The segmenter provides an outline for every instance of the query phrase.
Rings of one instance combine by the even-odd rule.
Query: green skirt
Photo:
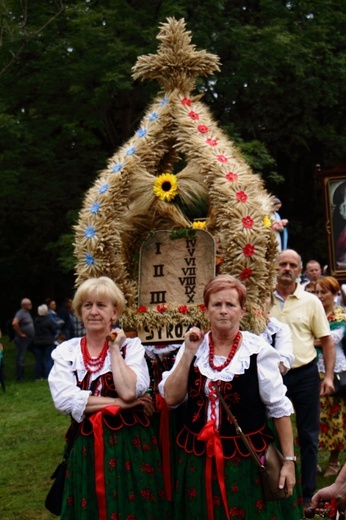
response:
[[[104,448],[104,476],[106,500],[106,513],[103,517],[99,514],[98,499],[96,492],[95,476],[94,439],[93,434],[86,436],[79,434],[75,441],[69,458],[66,476],[61,519],[66,520],[97,520],[101,518],[109,520],[172,520],[171,505],[166,499],[164,488],[161,460],[156,438],[152,427],[144,427],[140,424],[124,427],[116,431],[111,430],[104,422],[103,426]]]
[[[225,481],[227,493],[228,505],[231,520],[301,520],[303,511],[296,501],[289,499],[284,499],[277,501],[265,501],[263,495],[258,469],[251,458],[242,458],[238,460],[224,460]],[[174,520],[208,520],[208,506],[206,498],[205,469],[205,456],[198,457],[193,454],[188,454],[182,449],[177,447],[177,458],[175,487],[173,495]],[[214,520],[226,520],[226,515],[214,466],[212,474],[212,487]],[[286,500],[290,507],[283,507]]]

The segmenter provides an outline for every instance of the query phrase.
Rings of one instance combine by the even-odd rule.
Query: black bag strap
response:
[[[219,399],[227,414],[231,420],[235,428],[237,433],[241,438],[252,457],[260,469],[265,469],[264,465],[262,464],[260,459],[258,455],[253,448],[251,444],[243,432],[236,419],[231,411],[227,405],[222,395],[221,394],[217,384],[213,382],[213,386]]]

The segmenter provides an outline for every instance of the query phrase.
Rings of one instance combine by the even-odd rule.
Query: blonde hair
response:
[[[98,278],[91,278],[82,283],[78,288],[73,299],[72,305],[78,318],[81,318],[81,309],[83,304],[91,294],[99,298],[105,298],[110,299],[113,305],[117,308],[118,316],[122,315],[125,305],[125,299],[123,294],[119,287],[115,283],[114,281],[107,277],[102,276]]]

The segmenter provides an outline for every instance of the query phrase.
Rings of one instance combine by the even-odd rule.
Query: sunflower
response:
[[[204,221],[194,221],[192,225],[192,228],[195,229],[206,229],[206,222]]]
[[[175,198],[178,193],[178,183],[175,175],[168,173],[164,173],[157,177],[154,183],[153,188],[154,194],[162,201],[170,201]]]

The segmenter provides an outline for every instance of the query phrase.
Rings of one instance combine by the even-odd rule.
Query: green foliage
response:
[[[216,119],[239,148],[255,171],[261,175],[269,191],[283,200],[282,216],[289,219],[289,246],[299,249],[306,261],[310,255],[326,263],[321,190],[313,174],[316,162],[326,169],[345,161],[346,145],[345,111],[346,67],[345,38],[346,7],[344,0],[294,0],[287,2],[272,0],[201,0],[197,3],[186,0],[154,0],[144,3],[136,0],[49,0],[45,2],[2,0],[0,4],[0,229],[1,236],[0,283],[6,299],[0,300],[0,321],[16,308],[24,293],[40,302],[49,294],[59,300],[73,288],[72,228],[71,211],[76,219],[84,195],[111,154],[134,133],[147,106],[157,91],[158,85],[132,80],[131,69],[139,55],[156,52],[158,27],[169,16],[184,17],[196,48],[219,54],[222,65],[221,72],[211,78],[198,79],[198,86]]]

